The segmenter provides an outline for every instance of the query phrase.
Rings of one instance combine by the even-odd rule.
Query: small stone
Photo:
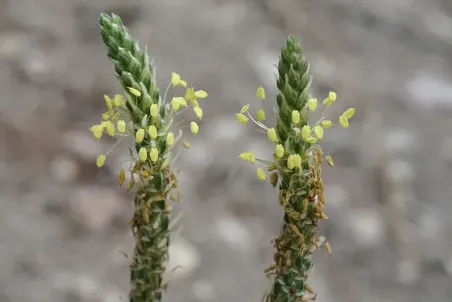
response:
[[[409,97],[405,99],[407,102],[411,102],[415,105],[426,108],[430,108],[436,106],[434,105],[452,106],[452,98],[450,97],[452,94],[452,85],[450,80],[442,78],[437,75],[428,74],[424,74],[418,76],[414,78],[406,84],[406,90],[408,91]]]
[[[390,132],[386,137],[384,143],[385,149],[392,153],[399,153],[406,152],[412,150],[414,143],[414,136],[412,132],[406,129],[395,129]]]
[[[189,276],[196,269],[199,267],[201,259],[200,254],[197,248],[187,240],[181,237],[173,238],[169,248],[169,260],[167,273],[171,279],[182,278]]]
[[[403,160],[393,160],[386,164],[385,171],[385,177],[392,183],[396,184],[400,184],[405,183],[411,181],[414,177],[414,169],[412,165],[408,162]]]
[[[191,166],[193,166],[200,170],[208,166],[213,162],[214,158],[214,153],[208,151],[212,148],[207,146],[207,144],[199,140],[195,142],[191,142],[191,146],[190,149],[185,150],[184,154],[180,155],[183,157],[184,163],[188,163]]]
[[[238,124],[235,118],[233,118],[222,116],[224,117],[219,117],[215,119],[215,123],[211,124],[213,125],[208,128],[208,135],[212,141],[220,141],[226,144],[231,143],[237,141],[243,132],[243,129],[240,124]]]
[[[69,158],[61,156],[54,159],[51,164],[51,170],[54,177],[57,181],[65,182],[67,183],[71,182],[75,180],[78,174],[78,167],[77,163],[73,160]]]
[[[330,184],[332,185],[327,185],[325,188],[326,200],[326,207],[332,207],[337,210],[341,209],[345,210],[349,208],[350,200],[350,195],[348,191],[343,187],[340,185],[334,184]]]
[[[376,247],[382,244],[385,238],[385,227],[383,219],[380,214],[374,211],[369,210],[357,209],[353,209],[349,211],[348,225],[349,231],[355,241],[357,245],[367,248]]]
[[[84,131],[78,130],[72,130],[65,133],[63,137],[63,144],[66,149],[72,151],[77,155],[89,161],[93,161],[93,165],[95,164],[95,160],[102,152],[104,150],[102,144],[93,137],[92,133],[88,130]]]
[[[439,155],[442,160],[447,163],[450,164],[452,163],[452,137],[447,137],[449,138],[444,139],[440,147],[439,151]]]
[[[397,266],[397,281],[405,285],[413,285],[420,277],[420,272],[419,268],[414,262],[410,261],[402,260],[404,261],[399,262]]]
[[[249,249],[252,243],[251,235],[245,225],[241,221],[237,219],[232,216],[224,216],[218,220],[215,227],[217,232],[218,238],[222,239],[227,246],[233,250],[245,252]]]
[[[216,295],[215,289],[213,283],[207,280],[198,280],[194,282],[192,286],[192,290],[195,296],[199,299],[203,301],[213,301]]]
[[[277,69],[278,59],[280,54],[271,50],[259,49],[259,50],[255,49],[250,51],[248,55],[249,58],[257,76],[259,77],[260,81],[269,93],[273,87],[275,89],[275,74],[277,74]]]
[[[71,212],[75,219],[81,223],[91,231],[101,231],[108,227],[115,216],[117,214],[121,211],[124,200],[120,195],[112,190],[104,189],[100,189],[96,187],[87,188],[79,189],[70,199],[69,204]]]

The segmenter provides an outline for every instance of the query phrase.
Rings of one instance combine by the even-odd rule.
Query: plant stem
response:
[[[137,161],[131,172],[140,175],[140,179],[134,186],[136,190],[134,198],[134,214],[130,223],[135,239],[135,246],[133,260],[130,266],[131,287],[129,296],[130,302],[160,302],[166,286],[162,277],[167,265],[170,230],[169,228],[170,212],[168,205],[168,194],[170,190],[177,187],[177,180],[169,165],[162,165],[170,155],[169,149],[166,144],[166,137],[165,132],[152,142],[145,139],[135,144],[136,152],[145,147],[147,152],[151,147],[158,149],[159,159],[155,162],[151,162],[149,158],[143,162]],[[161,101],[152,67],[149,63],[149,58],[146,52],[141,51],[137,43],[133,41],[118,15],[111,15],[101,14],[100,19],[101,35],[107,50],[107,54],[114,66],[117,78],[123,89],[126,97],[125,105],[133,123],[133,129],[143,128],[147,130],[150,125],[155,125],[160,128],[160,133],[166,131],[171,121],[165,121],[165,108],[161,105]],[[150,108],[153,104],[159,105],[159,115],[153,118],[149,116]],[[133,88],[139,91],[139,95],[131,93],[129,88]]]
[[[284,210],[284,224],[280,234],[273,242],[275,250],[274,259],[275,263],[267,271],[274,276],[274,281],[271,291],[266,297],[266,302],[288,302],[303,301],[310,294],[310,287],[307,283],[309,270],[313,267],[312,254],[321,244],[320,240],[316,237],[319,221],[324,218],[323,209],[324,198],[320,167],[322,158],[320,148],[313,149],[311,144],[304,141],[292,130],[292,110],[301,111],[301,128],[307,124],[307,113],[306,104],[309,98],[309,91],[311,80],[309,73],[309,66],[304,57],[301,49],[294,37],[289,36],[285,44],[282,48],[278,67],[279,77],[277,81],[278,92],[277,101],[279,109],[276,131],[280,141],[290,154],[299,154],[304,159],[300,169],[288,169],[286,160],[277,160],[278,172],[281,180],[279,188],[279,201]],[[309,149],[313,151],[308,157]]]

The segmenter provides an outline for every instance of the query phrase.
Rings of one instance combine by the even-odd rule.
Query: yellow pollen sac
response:
[[[147,150],[143,147],[141,148],[140,149],[138,153],[139,157],[139,158],[141,162],[145,162],[147,158]]]
[[[297,124],[300,123],[301,119],[300,112],[297,110],[293,110],[292,113],[292,122],[293,124]]]
[[[289,155],[287,162],[287,167],[291,170],[295,168],[295,162],[294,155]]]
[[[96,139],[100,139],[102,137],[103,129],[100,125],[95,125],[90,128],[90,129]]]
[[[143,141],[144,137],[144,129],[141,129],[141,128],[137,130],[135,138],[137,143],[141,143]]]
[[[141,96],[141,92],[138,90],[134,88],[130,87],[128,87],[129,92],[133,95],[137,97],[140,97]]]
[[[329,120],[324,120],[321,122],[321,126],[325,129],[327,129],[331,127],[332,126],[332,122]]]
[[[324,133],[324,131],[322,127],[318,125],[316,127],[315,125],[313,129],[315,134],[318,139],[323,139]]]
[[[339,121],[340,125],[344,128],[348,128],[349,127],[349,123],[347,118],[342,115],[339,117]]]
[[[103,154],[102,154],[98,156],[96,162],[97,167],[99,167],[99,168],[103,166],[105,162],[106,158],[107,157]]]
[[[301,131],[301,135],[304,141],[305,140],[306,140],[310,138],[311,136],[311,129],[309,125],[304,125],[306,126],[303,126]]]
[[[107,130],[107,134],[112,137],[116,136],[115,135],[115,128],[112,122],[108,121],[109,122],[106,122],[105,126]]]
[[[261,86],[259,86],[256,92],[256,97],[261,100],[264,100],[265,98],[265,91],[263,87]]]
[[[159,109],[158,105],[156,104],[152,104],[150,108],[150,113],[151,117],[156,117],[158,115]]]
[[[348,109],[341,115],[348,119],[350,119],[354,116],[355,112],[355,108],[350,108]]]
[[[253,164],[255,161],[255,154],[251,152],[244,152],[239,155],[239,156],[242,160],[246,160],[250,163]]]
[[[257,113],[256,113],[258,121],[262,121],[261,122],[265,121],[266,118],[265,111],[261,109],[257,110]]]
[[[195,106],[193,109],[195,113],[199,120],[200,119],[201,121],[203,114],[203,110],[199,107]]]
[[[240,113],[242,113],[242,114],[246,112],[246,110],[247,112],[249,108],[249,104],[248,104],[246,105],[245,105],[241,108]]]
[[[174,133],[170,132],[167,135],[167,145],[169,146],[173,146],[174,144],[174,142],[175,138]]]
[[[121,120],[117,122],[117,126],[118,132],[123,133],[125,133],[126,128],[126,124],[124,120]]]
[[[181,79],[180,75],[174,72],[172,72],[171,77],[171,84],[174,86],[176,86],[180,84]]]
[[[312,112],[316,110],[318,104],[318,100],[315,98],[310,98],[307,103],[308,104],[308,108],[310,112]]]
[[[248,121],[250,119],[243,114],[241,113],[236,113],[236,119],[237,119],[239,123],[244,124],[246,124]]]
[[[277,140],[276,130],[273,128],[269,128],[267,132],[269,140],[273,142],[276,142]]]
[[[203,99],[207,97],[208,95],[208,93],[206,91],[202,90],[197,90],[199,91],[195,91],[194,94],[196,98]]]
[[[149,135],[151,138],[152,139],[156,139],[158,135],[158,133],[157,129],[155,125],[151,125],[150,127],[149,125],[148,131]]]
[[[276,157],[280,159],[281,158],[284,156],[284,149],[283,145],[279,144],[277,146],[276,144],[275,153]]]
[[[296,155],[293,155],[294,166],[298,168],[300,168],[301,167],[302,159],[300,155],[298,154],[294,154]]]
[[[193,121],[190,124],[190,128],[192,133],[195,134],[197,134],[199,130],[199,127],[197,123]]]
[[[156,148],[152,148],[149,153],[151,161],[154,163],[158,160],[158,156],[159,154],[157,149]]]
[[[258,168],[257,171],[257,175],[258,179],[262,181],[263,182],[265,182],[266,178],[266,174],[264,170],[262,168]]]

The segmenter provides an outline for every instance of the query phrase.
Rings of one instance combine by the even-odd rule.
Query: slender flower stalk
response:
[[[332,122],[323,118],[315,124],[308,125],[310,114],[319,108],[322,112],[336,101],[337,95],[332,91],[319,107],[318,100],[310,95],[311,78],[309,74],[309,66],[304,57],[301,49],[294,37],[290,36],[282,48],[278,66],[277,95],[278,114],[276,128],[268,127],[262,123],[264,114],[259,109],[257,122],[248,111],[248,105],[243,106],[241,112],[236,114],[239,123],[247,124],[249,120],[247,116],[267,133],[268,138],[274,145],[273,161],[257,159],[252,151],[243,152],[239,158],[253,164],[257,162],[265,164],[271,173],[269,179],[274,188],[279,186],[279,203],[284,211],[283,225],[280,234],[273,242],[275,250],[274,263],[265,270],[268,276],[272,278],[272,287],[264,297],[265,302],[284,302],[307,301],[315,299],[316,294],[308,282],[308,275],[313,266],[312,253],[322,246],[330,253],[330,245],[326,242],[324,237],[318,236],[318,227],[321,220],[327,218],[324,212],[325,197],[321,173],[321,168],[324,158],[330,166],[334,165],[331,156],[324,156],[318,143],[324,136],[324,130],[332,126]],[[350,108],[339,117],[339,124],[344,128],[349,128],[349,119],[355,114],[355,108]],[[267,178],[265,171],[260,167],[256,169],[258,179],[265,182]],[[266,95],[263,88],[259,86],[256,96],[263,101]]]
[[[100,14],[101,34],[109,59],[113,63],[117,79],[123,89],[123,95],[117,95],[112,99],[105,95],[105,100],[108,111],[102,114],[102,123],[91,127],[94,137],[99,140],[105,131],[110,136],[128,136],[133,138],[135,145],[130,151],[132,163],[132,167],[128,172],[129,176],[126,182],[126,171],[121,170],[118,176],[119,185],[126,185],[127,190],[134,190],[134,213],[130,222],[135,240],[134,254],[130,269],[131,288],[129,296],[130,302],[160,302],[167,285],[162,276],[166,269],[168,258],[168,249],[170,241],[170,218],[171,210],[170,201],[178,202],[180,191],[175,197],[171,192],[178,187],[177,177],[171,168],[173,160],[171,151],[181,138],[182,133],[176,136],[170,130],[174,118],[179,110],[190,104],[200,120],[202,113],[198,100],[207,97],[207,93],[201,90],[196,91],[180,78],[178,74],[172,72],[171,81],[162,98],[157,87],[154,69],[150,64],[147,52],[140,49],[138,43],[134,42],[118,15]],[[166,99],[170,87],[186,87],[185,97],[173,97],[170,103]],[[99,168],[104,165],[110,151],[100,155],[96,163]],[[190,122],[192,134],[196,134],[199,130],[197,122]],[[188,147],[188,142],[184,141],[183,145]]]

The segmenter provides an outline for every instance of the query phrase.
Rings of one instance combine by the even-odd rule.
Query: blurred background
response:
[[[275,94],[275,70],[280,48],[289,33],[299,36],[314,77],[313,93],[321,100],[333,89],[340,98],[326,117],[335,118],[347,107],[356,106],[357,112],[348,131],[336,128],[328,130],[322,147],[335,157],[336,168],[324,170],[327,199],[326,212],[330,219],[322,223],[322,233],[331,241],[333,253],[330,257],[322,250],[317,252],[312,281],[321,302],[452,301],[452,291],[452,192],[452,2],[447,0],[277,0],[0,0],[0,302],[104,302],[127,301],[128,281],[128,261],[123,254],[130,253],[133,243],[127,223],[131,213],[131,196],[116,184],[116,175],[127,156],[128,143],[120,144],[107,159],[106,167],[97,170],[94,159],[113,145],[111,139],[95,140],[88,129],[104,110],[103,94],[119,93],[119,88],[99,35],[98,17],[101,12],[114,12],[120,15],[135,39],[146,45],[156,64],[159,87],[166,87],[172,71],[176,71],[193,86],[209,91],[209,98],[203,102],[205,115],[199,134],[191,140],[192,147],[176,162],[184,197],[175,211],[184,213],[179,223],[182,229],[172,237],[171,267],[184,267],[168,274],[170,285],[165,302],[220,301],[259,301],[269,285],[262,270],[272,263],[272,240],[279,231],[282,215],[275,190],[255,179],[255,168],[236,159],[239,153],[246,150],[256,151],[261,157],[269,157],[272,151],[265,135],[235,122],[234,112],[249,102],[253,111],[262,105],[255,97],[256,88],[261,84],[267,89],[268,98],[264,107],[271,110]],[[194,117],[187,113],[184,126]]]

